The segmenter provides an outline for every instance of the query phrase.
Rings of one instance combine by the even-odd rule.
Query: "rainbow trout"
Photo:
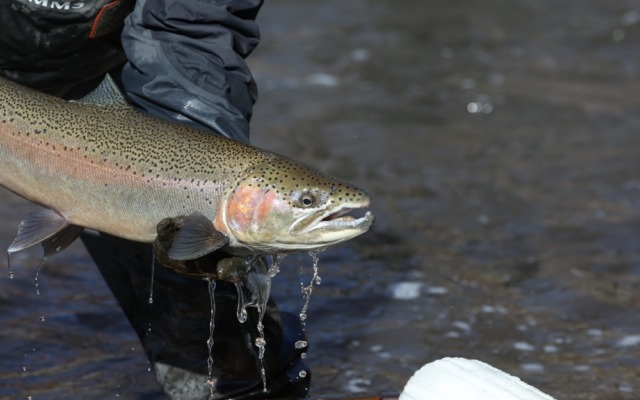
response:
[[[369,207],[370,197],[363,190],[310,168],[289,158],[136,111],[128,105],[109,77],[93,92],[78,102],[68,102],[24,87],[0,77],[0,185],[47,209],[29,214],[20,224],[17,237],[8,249],[9,254],[40,243],[45,248],[45,256],[58,252],[76,239],[84,227],[139,242],[153,242],[157,234],[156,225],[165,218],[186,217],[184,224],[174,238],[168,257],[177,260],[195,259],[220,248],[233,255],[270,254],[315,250],[345,241],[366,232],[374,221],[370,211],[358,218],[348,215],[351,210]]]

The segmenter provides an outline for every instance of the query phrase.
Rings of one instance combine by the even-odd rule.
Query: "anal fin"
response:
[[[65,217],[52,210],[43,210],[30,213],[22,220],[19,226],[17,236],[7,250],[8,255],[9,254],[26,249],[36,244],[41,243],[44,250],[45,258],[62,250],[74,241],[79,236],[84,228],[69,224]]]

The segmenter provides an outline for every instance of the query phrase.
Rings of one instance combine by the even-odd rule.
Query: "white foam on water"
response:
[[[619,347],[630,347],[640,345],[640,334],[637,334],[633,335],[628,335],[617,341],[616,345]]]
[[[440,296],[445,295],[449,293],[448,289],[444,287],[435,286],[433,287],[428,287],[425,292],[429,295],[436,296]]]
[[[462,321],[454,321],[452,324],[452,326],[461,330],[465,332],[465,333],[469,333],[471,330],[471,326],[469,323]]]
[[[421,291],[424,285],[422,282],[397,282],[390,285],[391,298],[395,300],[411,300],[416,299],[420,297]]]
[[[532,362],[530,363],[524,363],[520,366],[523,371],[534,373],[539,373],[544,371],[545,369],[544,365],[539,363]]]
[[[355,393],[362,393],[367,391],[369,386],[371,385],[371,381],[367,379],[363,378],[353,378],[348,381],[345,387],[348,392]]]
[[[513,348],[517,350],[528,352],[534,351],[536,347],[527,342],[521,341],[520,342],[516,342],[513,344]]]

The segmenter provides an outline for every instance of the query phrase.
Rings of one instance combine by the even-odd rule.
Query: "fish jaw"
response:
[[[374,222],[374,216],[369,210],[362,217],[356,218],[348,214],[354,210],[368,208],[370,204],[370,197],[358,203],[344,203],[340,204],[336,207],[314,213],[310,215],[306,215],[302,217],[294,223],[290,230],[292,236],[316,235],[318,241],[344,241],[359,235],[367,231]]]
[[[229,236],[230,242],[228,248],[231,253],[256,253],[269,254],[308,251],[322,249],[348,240],[367,232],[374,221],[374,215],[368,211],[358,218],[350,215],[351,211],[364,209],[370,206],[371,198],[367,193],[354,186],[323,174],[291,160],[290,159],[271,161],[268,165],[254,168],[225,195],[220,205],[214,224],[215,228]]]

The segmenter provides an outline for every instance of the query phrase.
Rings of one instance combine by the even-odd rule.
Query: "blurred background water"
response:
[[[636,2],[523,0],[503,1],[364,0],[309,2],[281,0],[266,2],[259,18],[264,40],[249,60],[261,90],[252,125],[254,144],[294,157],[368,189],[377,221],[371,233],[320,254],[321,285],[315,287],[307,318],[308,361],[313,373],[311,395],[367,394],[400,391],[411,374],[425,363],[448,355],[479,359],[517,376],[559,399],[637,399],[640,392],[640,102],[640,9]],[[40,295],[35,295],[34,280],[37,253],[16,254],[13,260],[16,279],[0,278],[0,398],[158,398],[158,389],[134,334],[82,246],[77,244],[49,261],[40,274]],[[312,265],[307,255],[289,257],[274,283],[273,292],[281,308],[295,312],[301,308],[299,265]],[[0,243],[9,246],[19,221],[33,206],[2,190]]]

